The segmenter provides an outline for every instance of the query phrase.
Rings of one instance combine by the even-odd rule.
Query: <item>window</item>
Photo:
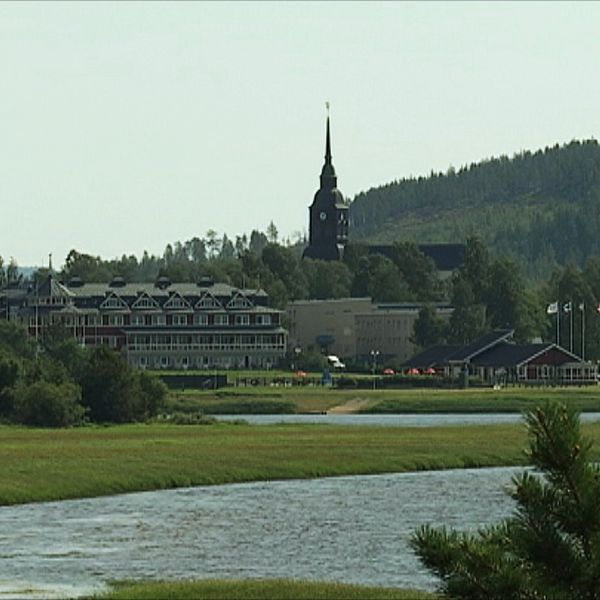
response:
[[[183,314],[176,314],[172,315],[172,324],[175,326],[186,326],[187,324],[187,315]]]
[[[100,306],[101,309],[120,309],[127,308],[127,305],[118,297],[114,295],[110,295]]]
[[[235,315],[235,324],[238,325],[249,325],[250,321],[249,315],[245,314],[237,314],[239,315]]]
[[[248,308],[252,306],[252,303],[244,296],[240,293],[239,293],[227,303],[227,308]]]
[[[159,308],[157,302],[147,295],[143,294],[133,303],[132,308],[135,309],[154,309]]]
[[[165,303],[163,306],[163,309],[169,309],[173,310],[182,309],[190,309],[191,307],[189,303],[182,297],[178,294],[173,294]]]
[[[199,325],[208,325],[208,315],[206,314],[196,314],[194,317],[194,322]]]
[[[145,316],[139,314],[135,315],[135,313],[131,318],[131,324],[135,326],[141,326],[145,325]]]
[[[124,322],[124,320],[123,315],[109,315],[108,318],[108,325],[113,326],[122,326]]]
[[[166,325],[166,316],[163,314],[155,314],[157,315],[152,315],[152,325],[159,326]]]
[[[270,325],[271,323],[271,315],[265,314],[261,315],[257,315],[256,320],[256,324],[259,325]]]
[[[207,294],[201,298],[197,303],[195,307],[200,308],[209,309],[220,308],[222,307],[220,303],[212,296]]]
[[[229,325],[229,316],[226,314],[216,314],[214,318],[214,324],[223,326],[224,325]]]

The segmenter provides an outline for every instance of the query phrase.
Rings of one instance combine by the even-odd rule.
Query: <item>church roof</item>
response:
[[[457,243],[438,243],[434,244],[422,244],[418,246],[419,250],[426,256],[432,259],[439,270],[446,271],[450,271],[460,267],[464,264],[465,254],[465,245]]]
[[[437,269],[441,271],[451,271],[459,268],[464,264],[465,248],[465,244],[448,243],[450,244],[440,243],[436,244],[421,244],[416,247],[427,257],[432,259]],[[389,258],[393,257],[394,247],[392,244],[375,244],[367,246],[370,254],[380,254]]]

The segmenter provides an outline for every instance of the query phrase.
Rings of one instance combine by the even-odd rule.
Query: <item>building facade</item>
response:
[[[75,277],[66,285],[51,276],[36,289],[30,286],[19,294],[3,295],[5,314],[26,326],[33,337],[39,338],[49,326],[65,327],[82,346],[106,345],[123,353],[133,366],[152,369],[268,368],[275,366],[285,355],[287,344],[287,331],[281,326],[281,311],[269,307],[267,294],[263,290],[240,289],[206,279],[197,283],[173,283],[164,277],[153,283],[128,283],[119,277],[108,283],[85,283]]]
[[[374,310],[355,314],[356,342],[356,359],[360,361],[366,361],[376,352],[380,361],[391,361],[395,363],[404,361],[414,354],[417,348],[411,340],[413,333],[414,324],[423,305],[412,303],[397,303],[393,304],[376,304]],[[446,304],[435,304],[436,313],[445,320],[449,320],[454,308]]]
[[[295,349],[306,352],[323,352],[336,355],[347,361],[370,362],[374,352],[379,358],[379,362],[401,362],[413,355],[416,349],[410,339],[413,332],[413,326],[421,308],[421,304],[409,303],[389,304],[373,303],[372,298],[341,298],[343,299],[297,301],[289,303],[287,311],[287,319],[289,326],[289,339],[290,351]],[[442,318],[449,319],[453,308],[446,304],[436,304],[436,311]]]
[[[415,371],[425,373],[431,371],[455,380],[464,379],[466,375],[477,378],[481,383],[495,385],[511,384],[556,385],[586,385],[597,383],[598,366],[551,342],[520,344],[511,341],[515,330],[508,329],[489,332],[466,346],[454,345],[438,345],[431,347],[407,360],[403,366],[407,372]]]
[[[314,353],[324,352],[328,354],[333,354],[348,359],[353,359],[356,353],[356,327],[355,318],[358,313],[370,312],[373,307],[371,298],[343,298],[328,300],[310,300],[296,301],[289,303],[287,310],[287,321],[289,329],[289,346],[292,351]]]

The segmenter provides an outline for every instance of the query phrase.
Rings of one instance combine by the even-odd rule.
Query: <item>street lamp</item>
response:
[[[371,350],[370,353],[372,360],[372,376],[373,390],[377,389],[376,388],[376,381],[375,377],[376,371],[377,358],[380,354],[379,350]]]
[[[300,370],[300,356],[302,352],[302,348],[300,346],[296,346],[294,347],[295,361],[295,366],[296,370]],[[291,369],[294,370],[294,364]]]

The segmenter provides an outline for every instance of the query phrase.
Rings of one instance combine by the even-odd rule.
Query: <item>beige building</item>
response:
[[[288,306],[287,313],[289,329],[289,350],[298,348],[305,352],[318,352],[322,351],[339,356],[343,360],[361,360],[367,362],[372,360],[372,352],[376,352],[380,362],[387,361],[400,362],[412,356],[416,350],[410,339],[421,305],[412,303],[384,304],[374,304],[370,298],[343,298],[332,300],[315,300],[291,302]],[[453,309],[447,304],[439,304],[436,309],[442,317],[449,318]]]
[[[421,308],[421,304],[407,303],[400,304],[382,304],[374,305],[374,310],[355,314],[356,343],[355,358],[359,360],[371,360],[373,351],[377,353],[380,361],[403,362],[412,356],[419,349],[409,340],[412,336],[414,324]],[[449,305],[440,304],[436,305],[438,314],[445,319],[449,319],[453,309]]]
[[[288,339],[288,345],[291,350],[298,348],[305,352],[319,352],[326,349],[328,354],[334,354],[343,358],[354,358],[356,351],[356,341],[355,318],[356,314],[370,312],[374,307],[371,298],[340,298],[342,299],[296,301],[289,304],[287,309]]]

